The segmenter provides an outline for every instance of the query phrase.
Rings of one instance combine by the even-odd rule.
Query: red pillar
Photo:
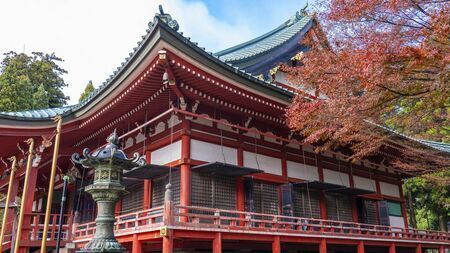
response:
[[[391,243],[389,247],[389,253],[396,253],[396,247],[395,243]]]
[[[441,245],[439,248],[439,253],[445,253],[445,249],[444,245]]]
[[[185,206],[189,206],[191,202],[190,194],[191,188],[191,179],[190,156],[190,122],[183,118],[183,130],[184,132],[181,138],[181,156],[180,177],[180,205]],[[188,217],[181,217],[181,222],[186,222]],[[186,210],[181,209],[180,212],[186,212]]]
[[[281,163],[282,173],[282,177],[286,179],[287,182],[288,180],[288,176],[287,163],[287,159],[285,145],[283,145],[281,150],[282,154]]]
[[[162,249],[162,253],[172,253],[173,251],[173,231],[171,231],[170,229],[166,232],[168,233],[167,235],[163,237]]]
[[[152,200],[152,181],[148,179],[147,179],[145,180],[144,181],[144,185],[143,204],[143,210],[151,208],[152,204],[151,202]],[[151,160],[151,155],[150,151],[146,151],[145,156],[146,154],[146,160],[147,164],[150,164]]]
[[[141,253],[142,251],[142,243],[138,240],[138,236],[137,234],[133,234],[132,249],[132,253]]]
[[[30,172],[29,177],[28,192],[25,196],[24,217],[22,231],[21,236],[21,240],[29,240],[29,236],[31,224],[31,220],[27,214],[31,213],[34,199],[34,195],[36,188],[37,179],[38,173],[38,167],[37,167],[32,166]],[[20,246],[19,249],[22,252],[27,252],[29,248],[25,246],[24,247]],[[49,201],[53,201],[51,200],[46,200]],[[17,244],[17,239],[16,242]]]
[[[414,252],[418,253],[422,253],[422,245],[419,243],[416,247],[416,251]]]
[[[363,241],[359,241],[357,247],[357,253],[365,253],[364,243]]]
[[[326,239],[321,239],[319,246],[319,253],[327,253],[327,248]]]
[[[281,249],[280,236],[274,236],[274,238],[272,244],[272,253],[281,253]]]
[[[222,235],[219,231],[217,234],[216,232],[214,239],[213,238],[212,252],[215,253],[222,253]]]
[[[245,197],[244,178],[242,177],[237,177],[236,186],[236,206],[238,211],[245,211]],[[243,158],[243,148],[240,146],[237,151],[237,164],[238,166],[242,166],[244,165]]]
[[[403,227],[408,228],[408,221],[406,207],[406,201],[403,194],[403,190],[402,185],[399,185],[399,190],[401,201],[402,199],[401,206],[402,215],[403,217],[405,226]]]
[[[323,190],[319,192],[319,197],[320,213],[321,219],[325,219],[324,220],[328,219],[327,214],[326,203],[325,194]],[[322,167],[320,163],[319,157],[317,157],[317,162],[319,178],[319,181],[323,182],[324,180],[323,168]]]

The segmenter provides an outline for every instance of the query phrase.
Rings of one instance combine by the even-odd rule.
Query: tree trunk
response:
[[[410,189],[406,189],[407,193],[408,203],[409,208],[410,224],[413,228],[417,228],[417,224],[415,214],[413,207],[413,203],[411,190]]]
[[[438,214],[439,223],[439,227],[441,231],[446,231],[448,230],[447,223],[447,215],[445,211],[440,210]]]

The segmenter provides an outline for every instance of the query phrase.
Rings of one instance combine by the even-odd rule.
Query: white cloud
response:
[[[165,11],[178,21],[181,31],[208,50],[213,52],[244,41],[256,36],[250,28],[242,24],[229,24],[212,16],[205,5],[200,2],[187,2],[183,0],[135,0],[131,1],[107,0],[15,0],[15,1],[0,1],[0,53],[12,51],[29,53],[33,51],[52,52],[65,60],[63,67],[69,72],[64,78],[70,86],[63,91],[71,97],[70,104],[76,103],[88,80],[92,80],[96,86],[102,83],[120,64],[145,33],[148,22],[153,20],[154,13],[158,12],[158,5],[162,3]]]

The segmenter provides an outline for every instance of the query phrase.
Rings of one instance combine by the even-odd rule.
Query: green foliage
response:
[[[5,56],[0,65],[0,111],[15,111],[37,109],[52,107],[59,107],[65,105],[69,98],[62,93],[62,88],[67,86],[61,75],[68,72],[59,66],[62,60],[53,54],[46,54],[39,52],[34,52],[30,55],[22,53],[9,52],[4,55]]]
[[[86,86],[83,92],[80,96],[79,101],[80,102],[84,101],[95,89],[91,80],[90,80]]]
[[[445,230],[448,219],[450,216],[450,170],[443,171],[408,179],[404,182],[404,191],[411,191],[412,201],[418,228],[424,229]]]

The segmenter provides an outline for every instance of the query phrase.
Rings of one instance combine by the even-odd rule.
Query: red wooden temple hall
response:
[[[317,155],[311,147],[300,144],[301,137],[291,133],[284,120],[285,111],[296,92],[302,92],[306,99],[314,99],[314,95],[291,87],[277,67],[281,63],[296,65],[299,56],[307,49],[301,42],[307,35],[318,41],[320,31],[314,16],[301,9],[274,30],[254,39],[217,53],[207,52],[178,31],[178,23],[167,14],[157,13],[143,38],[120,66],[87,100],[72,106],[33,111],[0,113],[0,157],[16,156],[17,168],[11,179],[11,162],[1,166],[0,190],[6,195],[11,181],[11,196],[2,250],[9,251],[18,245],[19,252],[33,252],[40,247],[42,237],[46,237],[48,250],[55,248],[62,189],[62,175],[70,174],[74,180],[69,184],[67,206],[63,221],[62,248],[73,252],[87,244],[94,234],[96,210],[94,201],[83,189],[93,181],[93,169],[74,166],[69,157],[87,146],[92,150],[104,146],[106,137],[115,129],[119,133],[123,150],[129,155],[138,152],[144,156],[153,169],[124,171],[124,180],[128,192],[116,206],[115,236],[131,252],[316,252],[325,253],[352,252],[363,253],[426,252],[429,248],[441,253],[450,247],[450,234],[446,232],[417,230],[408,227],[404,197],[401,189],[402,179],[413,176],[379,163],[395,155],[395,148],[409,148],[403,145],[395,145],[399,140],[428,149],[443,156],[450,156],[450,147],[444,144],[415,139],[392,133],[391,148],[377,157],[355,163],[348,163],[344,152],[325,152]],[[47,199],[55,125],[52,119],[56,114],[62,117],[61,140],[53,200]],[[52,201],[49,233],[43,234],[44,213],[47,201]],[[170,182],[174,200],[167,206],[164,199],[165,185]],[[25,140],[33,138],[35,142],[31,162]],[[32,163],[25,186],[27,161]],[[24,211],[23,221],[18,225],[19,209]],[[163,222],[165,214],[171,217],[169,224]]]

